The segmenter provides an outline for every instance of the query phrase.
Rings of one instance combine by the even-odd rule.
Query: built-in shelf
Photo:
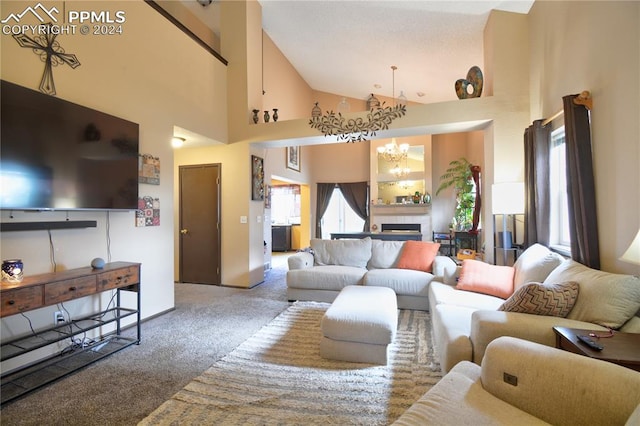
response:
[[[6,222],[0,223],[0,232],[19,231],[46,230],[66,229],[87,228],[93,228],[97,227],[97,221],[93,220],[86,221],[55,221],[33,222]]]

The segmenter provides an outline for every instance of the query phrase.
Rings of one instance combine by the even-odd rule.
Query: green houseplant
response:
[[[440,177],[440,184],[436,192],[437,196],[442,191],[453,186],[456,197],[456,207],[452,223],[456,230],[463,231],[471,229],[473,222],[473,213],[475,202],[475,188],[472,171],[472,165],[465,157],[449,162],[449,167]]]

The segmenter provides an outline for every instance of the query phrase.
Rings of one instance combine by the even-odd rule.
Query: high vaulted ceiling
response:
[[[454,87],[456,79],[465,78],[471,66],[477,65],[483,70],[483,31],[491,10],[495,9],[527,14],[534,1],[431,1],[419,0],[351,1],[259,0],[262,7],[264,30],[310,86],[315,90],[364,99],[371,93],[389,97],[403,93],[412,102],[431,103],[457,99]],[[392,65],[397,66],[393,83]]]
[[[442,0],[386,0],[382,1],[360,0],[258,0],[262,6],[263,26],[265,31],[312,89],[365,100],[370,93],[389,97],[403,93],[412,102],[431,103],[457,99],[454,87],[456,79],[465,78],[470,68],[476,65],[483,69],[483,30],[492,9],[527,14],[534,0],[476,0],[464,1]],[[196,16],[219,35],[219,0],[203,7],[195,0],[182,0]],[[396,66],[395,82],[391,66]]]

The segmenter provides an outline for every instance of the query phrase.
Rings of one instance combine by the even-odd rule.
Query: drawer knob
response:
[[[77,287],[73,286],[69,288],[69,291],[76,291]]]
[[[14,305],[16,303],[15,300],[9,300],[8,303],[10,305]]]

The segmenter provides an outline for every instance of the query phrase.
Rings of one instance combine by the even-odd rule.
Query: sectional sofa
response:
[[[312,240],[309,250],[297,253],[288,259],[287,292],[289,300],[310,300],[331,302],[346,285],[378,286],[392,288],[397,296],[398,308],[431,310],[434,341],[442,369],[446,372],[462,360],[481,363],[488,344],[500,336],[511,336],[549,346],[555,346],[554,326],[600,330],[617,329],[627,332],[640,333],[640,317],[636,316],[640,309],[640,278],[629,275],[615,274],[594,270],[569,259],[565,259],[538,244],[529,247],[518,259],[514,267],[497,266],[466,259],[460,267],[448,257],[436,256],[438,245],[433,243],[371,240],[367,238],[360,240]],[[531,303],[531,295],[538,299],[542,292],[544,304]]]
[[[453,275],[457,267],[448,257],[436,256],[438,245],[426,246],[414,241],[383,241],[367,237],[362,239],[348,239],[332,240],[312,239],[309,250],[296,253],[288,258],[287,287],[288,300],[308,300],[331,303],[343,288],[350,285],[377,286],[392,288],[397,296],[398,309],[429,310],[428,293],[429,285],[436,276]],[[414,254],[432,257],[431,261],[421,262],[417,261],[404,250],[405,246],[416,249]],[[424,253],[426,247],[430,253]]]

